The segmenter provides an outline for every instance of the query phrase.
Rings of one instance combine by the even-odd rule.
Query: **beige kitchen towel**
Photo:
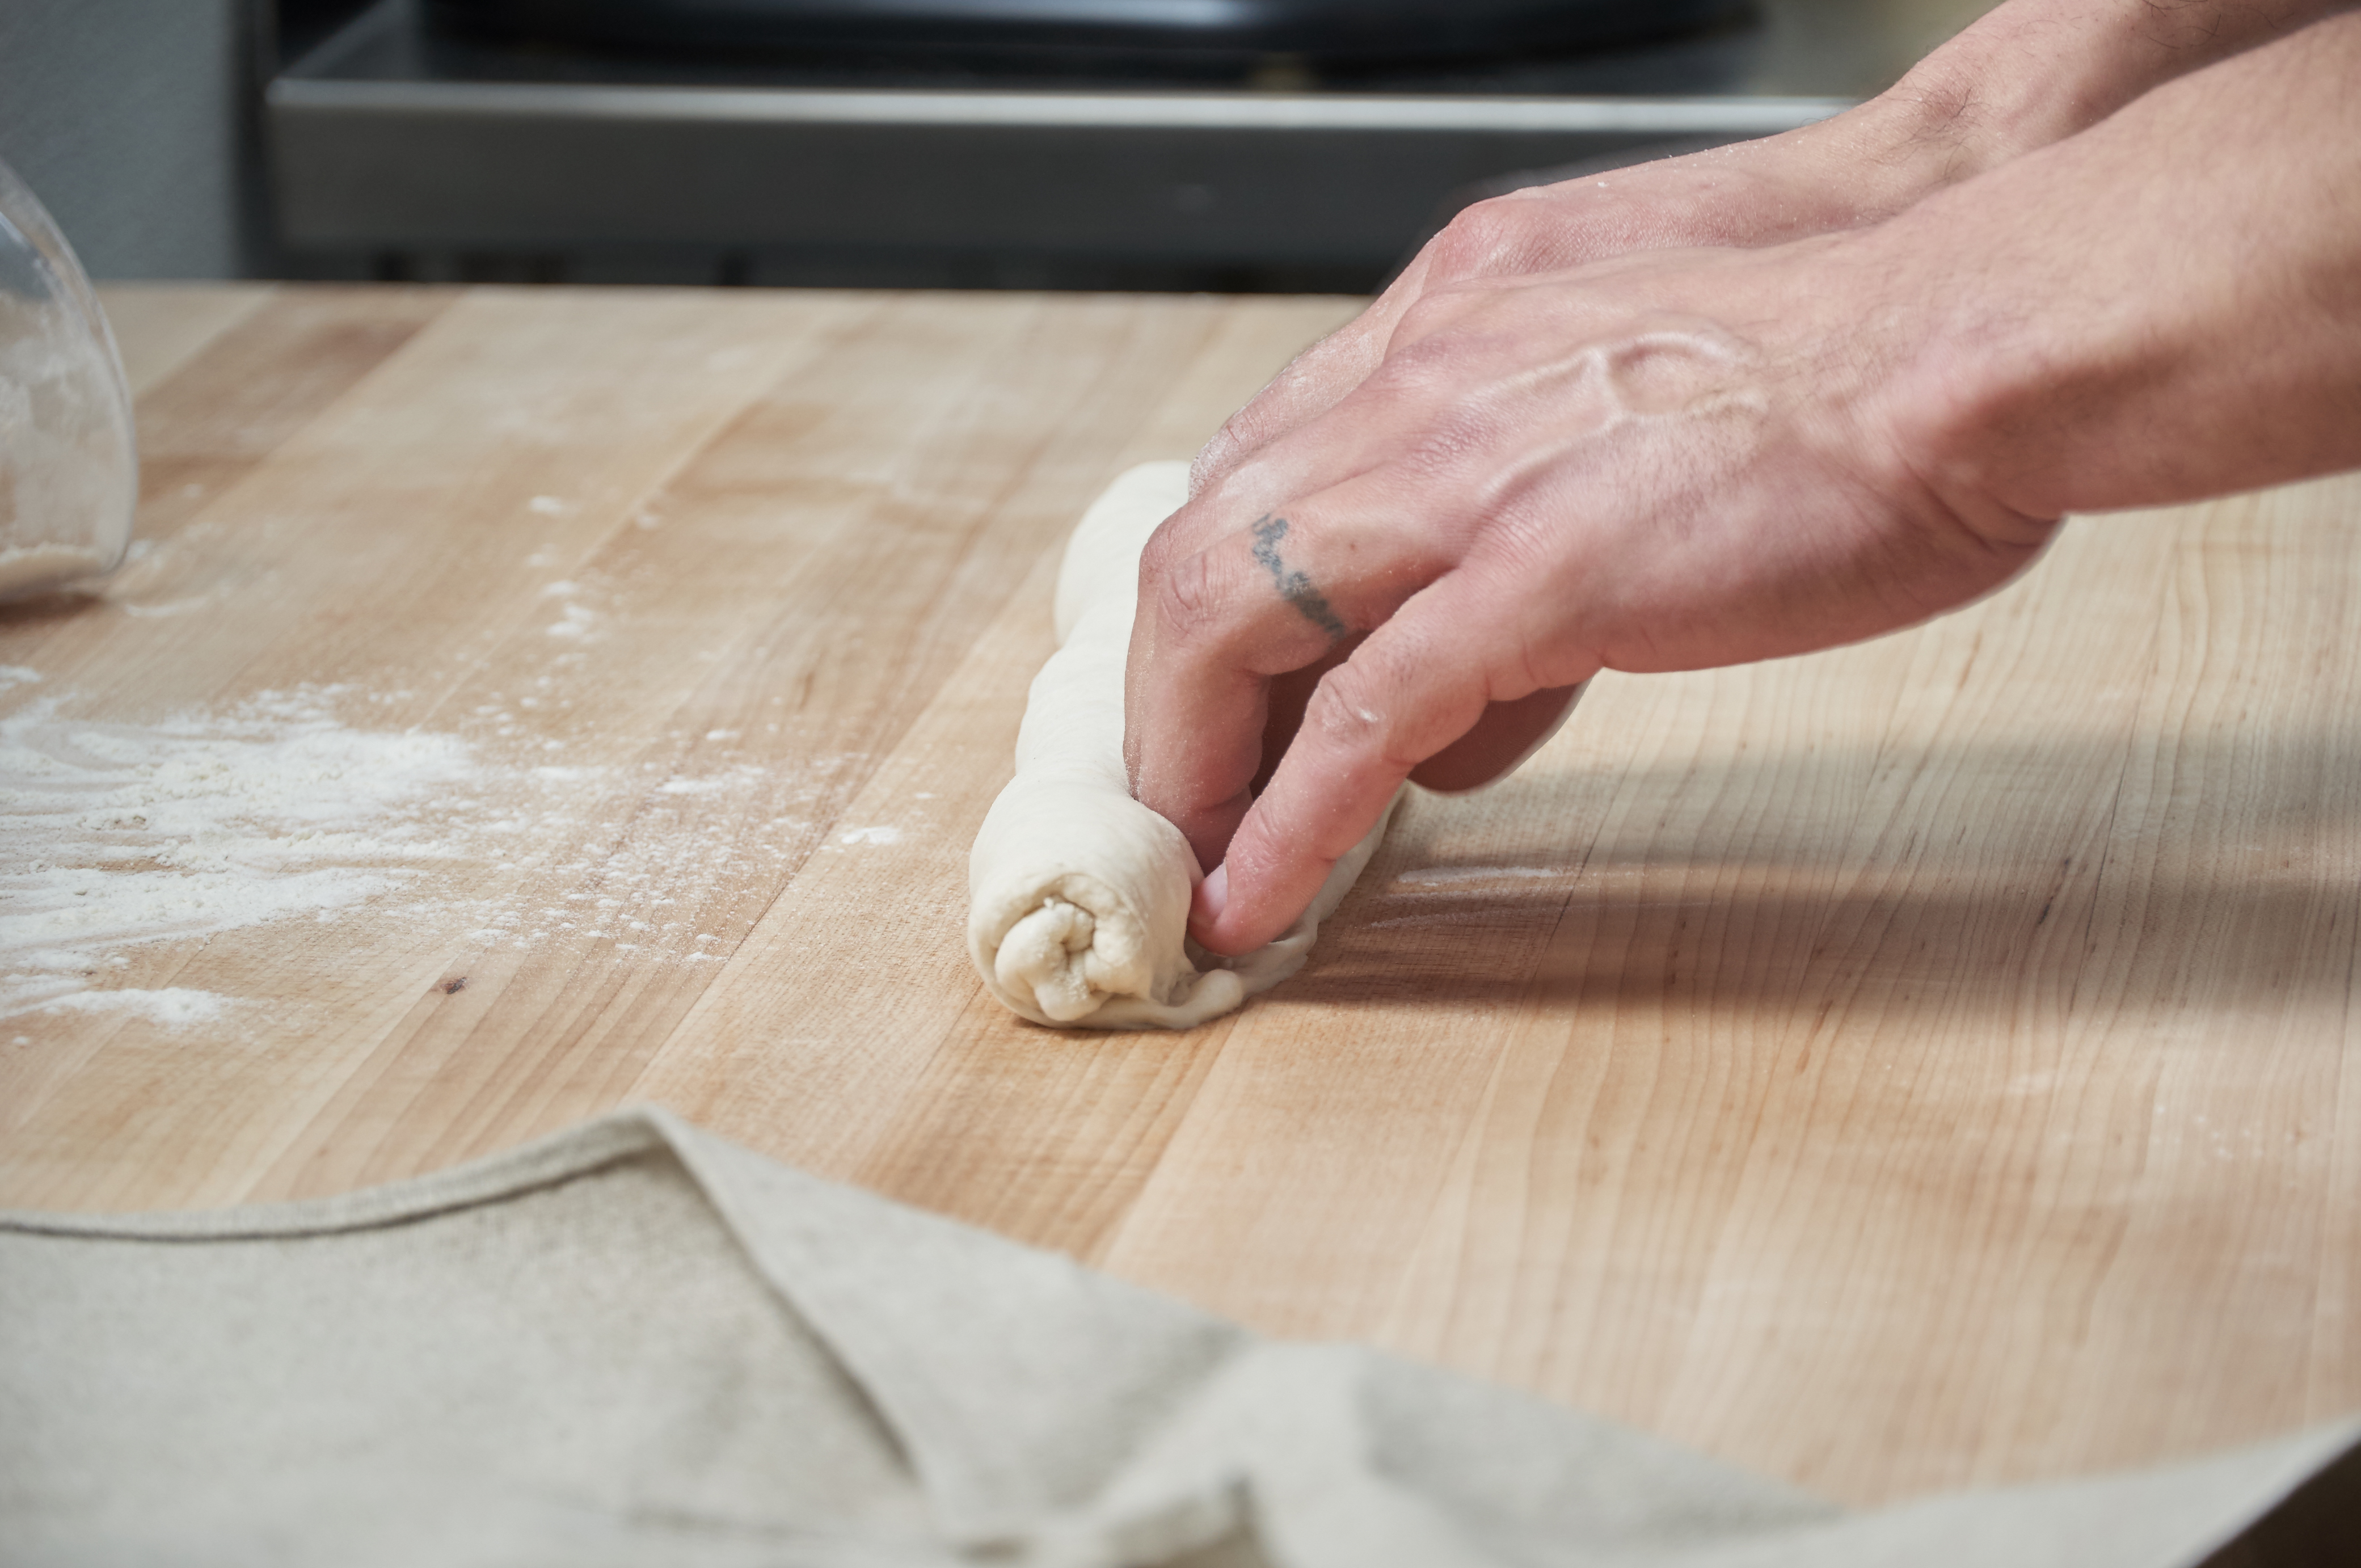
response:
[[[0,1562],[11,1564],[1004,1564],[1337,1568],[1535,1568],[1548,1565],[2158,1568],[2198,1563],[2277,1508],[2224,1562],[2274,1562],[2266,1550],[2350,1528],[2354,1421],[2160,1470],[1935,1498],[1855,1513],[1642,1433],[1360,1347],[1280,1343],[1049,1255],[782,1168],[653,1110],[626,1113],[446,1174],[324,1201],[188,1215],[0,1215]]]

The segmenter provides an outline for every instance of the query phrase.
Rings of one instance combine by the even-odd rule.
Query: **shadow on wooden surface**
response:
[[[2220,1006],[2279,1003],[2307,991],[2339,998],[2347,978],[2326,949],[2350,940],[2333,869],[2361,844],[2361,795],[2343,784],[2351,758],[2341,737],[2295,732],[2253,745],[2184,740],[2153,759],[2126,753],[2081,799],[2043,787],[2054,760],[2034,748],[1955,741],[1906,760],[1978,806],[1938,836],[1871,821],[1861,781],[1903,763],[1830,749],[1798,757],[1759,756],[1722,767],[1512,780],[1495,790],[1491,803],[1523,827],[1512,839],[1433,862],[1415,828],[1398,837],[1326,930],[1310,968],[1278,994],[1290,1003],[1362,1009],[1414,1001],[1675,1002],[1699,1006],[1787,1004],[1872,985],[1892,1005],[1990,1012],[2022,1008],[2030,991],[2069,973],[2068,1011],[2099,1005],[2136,970],[2150,1002],[2171,992]],[[1551,838],[1551,805],[1588,793],[1627,803],[1637,818],[1652,798],[1761,802],[1768,787],[1815,806],[1780,837],[1729,842],[1738,811],[1709,843],[1682,842],[1647,826]],[[2137,820],[2122,812],[2125,776],[2138,769],[2150,804]],[[2237,822],[2209,824],[2234,795]],[[2235,841],[2204,830],[2234,825]],[[1459,808],[1436,802],[1428,818]]]

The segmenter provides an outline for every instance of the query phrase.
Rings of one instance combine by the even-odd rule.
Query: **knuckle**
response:
[[[1245,447],[1241,438],[1233,432],[1241,416],[1234,415],[1200,450],[1191,462],[1188,480],[1188,494],[1193,499],[1203,494],[1234,463]]]
[[[1219,483],[1236,466],[1265,444],[1268,433],[1281,417],[1274,409],[1280,400],[1273,387],[1231,414],[1201,450],[1191,466],[1190,494],[1193,499]]]
[[[1192,471],[1192,482],[1197,484],[1184,514],[1189,532],[1183,536],[1169,525],[1163,532],[1176,535],[1168,543],[1188,543],[1199,546],[1221,534],[1224,525],[1214,520],[1231,517],[1244,503],[1239,499],[1243,490],[1250,489],[1260,465],[1256,447],[1248,444],[1236,433],[1248,412],[1241,411],[1205,450],[1220,466],[1209,466],[1202,476]]]
[[[1514,700],[1560,684],[1550,677],[1550,659],[1544,652],[1537,648],[1529,637],[1520,636],[1515,639],[1512,657],[1507,662],[1501,674],[1496,676],[1488,695],[1492,700]]]
[[[1306,720],[1334,746],[1368,756],[1387,765],[1406,769],[1419,759],[1402,754],[1401,722],[1383,680],[1367,663],[1349,661],[1323,675],[1307,705]]]
[[[1554,636],[1538,639],[1528,632],[1516,636],[1512,651],[1490,677],[1488,697],[1494,701],[1515,700],[1540,691],[1561,689],[1579,683],[1598,668],[1598,660],[1587,657],[1568,637]]]
[[[1462,321],[1470,307],[1461,295],[1446,291],[1424,294],[1405,308],[1396,335],[1396,344],[1386,358],[1389,367],[1421,364],[1436,356],[1435,338],[1445,330]]]
[[[1194,498],[1218,485],[1233,469],[1285,433],[1324,401],[1323,390],[1362,351],[1366,334],[1356,322],[1299,353],[1255,398],[1231,414],[1192,460],[1190,494]]]
[[[1139,576],[1142,582],[1155,582],[1169,573],[1181,554],[1181,547],[1176,543],[1173,531],[1168,523],[1152,533],[1142,548],[1139,559]]]
[[[1235,444],[1231,435],[1231,426],[1237,417],[1234,414],[1199,450],[1192,458],[1189,471],[1187,495],[1193,499],[1204,490],[1209,482],[1227,466]]]
[[[1152,605],[1159,630],[1177,644],[1202,641],[1223,623],[1227,604],[1209,554],[1202,550],[1161,555],[1152,565],[1143,554],[1143,573],[1153,588]]]
[[[1496,196],[1472,204],[1457,213],[1430,244],[1432,275],[1436,280],[1489,275],[1510,262],[1522,243],[1526,217],[1514,202]]]

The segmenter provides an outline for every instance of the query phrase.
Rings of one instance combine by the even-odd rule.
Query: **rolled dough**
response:
[[[1321,921],[1340,903],[1383,838],[1385,818],[1335,867],[1312,905],[1289,930],[1257,952],[1232,959],[1209,953],[1187,938],[1186,919],[1200,868],[1180,830],[1131,796],[1123,758],[1124,686],[1140,552],[1158,525],[1187,499],[1186,462],[1146,463],[1121,475],[1087,511],[1067,543],[1054,599],[1058,649],[1033,681],[1017,742],[1016,774],[993,805],[971,853],[971,955],[987,987],[1012,1010],[1039,1024],[1099,1028],[1190,1027],[1221,1014],[1294,973],[1304,963]]]

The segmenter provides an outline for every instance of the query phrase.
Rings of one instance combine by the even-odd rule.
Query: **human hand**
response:
[[[1778,135],[1525,191],[1474,204],[1453,220],[1357,319],[1305,351],[1213,437],[1192,466],[1192,489],[1213,483],[1251,453],[1331,409],[1378,367],[1406,313],[1428,293],[1472,281],[1564,271],[1620,256],[1675,247],[1761,247],[1883,222],[1934,194],[2095,125],[2160,83],[2228,58],[2352,4],[2354,0],[2005,0],[1874,98],[1826,120]]]
[[[1506,193],[1462,210],[1358,317],[1304,350],[1209,441],[1191,466],[1191,492],[1219,478],[1249,454],[1332,408],[1378,367],[1405,313],[1428,294],[1463,283],[1565,271],[1623,255],[1670,248],[1759,247],[1848,228],[1885,216],[1935,187],[1979,168],[1985,149],[1952,137],[1927,135],[1922,105],[1916,99],[1886,98],[1786,133]]]
[[[1161,528],[1144,555],[1126,687],[1126,759],[1137,797],[1178,824],[1206,867],[1191,928],[1215,952],[1246,952],[1285,929],[1407,777],[1455,788],[1482,782],[1522,754],[1597,670],[1669,671],[1751,661],[1840,643],[1917,621],[1995,587],[2033,558],[2054,523],[1928,487],[1902,449],[1886,385],[1910,351],[1891,323],[1911,313],[1889,293],[1896,269],[1861,237],[1840,235],[1760,251],[1691,251],[1624,258],[1575,271],[1466,283],[1425,293],[1403,311],[1381,365],[1322,414],[1239,456]]]
[[[1208,455],[1193,498],[1149,543],[1126,675],[1126,757],[1136,795],[1180,826],[1206,867],[1191,926],[1214,951],[1242,953],[1283,930],[1406,776],[1447,788],[1480,783],[1521,757],[1598,668],[1673,671],[1826,647],[1917,621],[2004,582],[2036,554],[2061,512],[2173,502],[2361,463],[2352,403],[2361,296],[2355,289],[2353,71],[2361,59],[2361,16],[2302,22],[2332,0],[2195,0],[2169,29],[2138,0],[2080,9],[2011,0],[1905,79],[1929,136],[1985,172],[1873,225],[1752,249],[1631,254],[1568,270],[1440,280],[1433,256],[1361,337],[1305,359]]]
[[[1361,315],[1297,356],[1264,390],[1226,422],[1192,464],[1191,491],[1220,478],[1247,455],[1327,411],[1377,368],[1405,314],[1427,294],[1468,282],[1565,271],[1621,256],[1674,248],[1766,247],[1872,224],[2074,127],[2075,119],[1996,102],[1987,56],[2022,53],[2011,38],[2025,11],[2054,29],[2042,12],[2046,0],[2017,0],[1931,56],[1884,93],[1838,115],[1784,133],[1512,192],[1473,204],[1456,215]],[[2112,101],[2108,92],[2077,82],[2082,115],[2102,115]],[[2008,75],[2022,82],[2029,73],[2015,60]]]

